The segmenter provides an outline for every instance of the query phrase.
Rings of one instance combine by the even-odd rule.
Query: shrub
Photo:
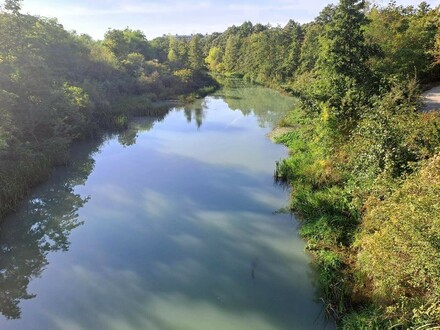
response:
[[[440,196],[440,153],[425,163],[418,172],[410,176],[389,198],[384,200],[373,199],[368,201],[365,215],[363,219],[362,229],[356,244],[359,249],[357,267],[373,282],[373,299],[381,306],[385,308],[387,316],[401,319],[402,322],[424,324],[432,322],[439,324],[440,319],[440,204],[438,196]]]

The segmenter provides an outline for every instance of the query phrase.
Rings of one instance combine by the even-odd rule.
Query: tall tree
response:
[[[177,38],[173,36],[169,36],[169,44],[167,57],[169,62],[176,63],[179,61],[179,50],[178,48],[179,42]]]
[[[234,35],[230,35],[227,40],[226,45],[223,61],[224,62],[225,70],[229,72],[232,72],[237,69],[237,65],[239,61],[240,41],[239,37]]]
[[[366,43],[364,36],[364,30],[369,21],[364,14],[365,0],[341,0],[335,10],[332,18],[326,26],[324,35],[320,39],[321,50],[318,60],[319,89],[318,96],[321,103],[320,109],[323,119],[332,127],[332,131],[336,133],[348,134],[356,124],[361,110],[374,92],[372,72],[366,64],[372,52],[372,48]]]
[[[365,4],[365,0],[341,0],[335,11],[333,17],[326,26],[325,34],[321,40],[322,51],[319,58],[320,69],[329,73],[353,78],[358,82],[364,81],[367,77],[365,75],[368,71],[366,62],[370,55],[372,49],[365,43],[364,28],[369,22],[364,13]]]
[[[191,39],[189,43],[188,55],[189,67],[195,70],[199,70],[203,68],[204,66],[204,58],[201,41],[201,37],[198,33],[191,38]]]
[[[409,76],[413,78],[415,74],[419,80],[426,78],[427,73],[432,70],[433,56],[433,40],[440,29],[439,20],[440,14],[438,10],[430,10],[429,5],[422,2],[418,8],[398,6],[392,2],[385,8],[373,7],[369,14],[371,22],[366,31],[366,37],[373,42],[377,43],[381,50],[383,56],[373,61],[372,66],[374,70],[388,75],[392,74],[399,75],[401,79],[405,79]]]
[[[216,72],[220,71],[223,69],[222,60],[223,55],[220,48],[218,47],[212,47],[209,51],[209,53],[205,60],[205,61],[208,65],[210,70]]]
[[[188,62],[188,42],[186,38],[187,37],[182,37],[180,41],[179,39],[178,46],[178,54],[180,63],[182,66],[186,66]]]
[[[283,48],[286,50],[284,55],[283,53],[283,58],[281,70],[282,79],[291,78],[299,66],[299,62],[301,50],[301,46],[303,34],[300,24],[292,20],[290,20],[284,28],[282,32],[282,38]]]

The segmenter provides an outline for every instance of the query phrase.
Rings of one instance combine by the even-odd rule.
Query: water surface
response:
[[[17,214],[8,218],[2,225],[0,233],[1,254],[0,265],[0,329],[317,329],[324,328],[322,306],[316,302],[309,257],[304,253],[304,243],[298,238],[296,220],[289,214],[278,212],[287,205],[288,192],[273,184],[274,161],[286,156],[286,148],[273,143],[265,136],[280,117],[293,106],[294,100],[259,87],[225,89],[185,107],[171,109],[159,117],[147,117],[134,120],[127,131],[103,140],[77,144],[73,151],[73,161],[70,166],[56,169],[49,181],[35,190]]]

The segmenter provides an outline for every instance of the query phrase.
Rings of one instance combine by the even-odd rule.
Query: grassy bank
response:
[[[335,318],[342,329],[370,329],[405,328],[421,326],[432,326],[440,324],[440,310],[439,306],[440,280],[438,263],[440,252],[438,222],[440,218],[438,197],[440,192],[439,174],[440,144],[440,116],[435,113],[427,114],[414,111],[419,105],[416,93],[408,99],[409,86],[400,86],[383,95],[347,140],[334,142],[322,117],[311,118],[300,108],[293,111],[281,122],[281,126],[290,128],[285,134],[275,137],[276,142],[285,144],[290,149],[290,157],[276,164],[275,179],[289,184],[292,188],[291,209],[299,215],[301,223],[300,233],[306,240],[308,249],[314,257],[318,271],[321,296],[328,314]]]

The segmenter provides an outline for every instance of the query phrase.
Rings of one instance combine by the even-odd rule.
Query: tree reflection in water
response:
[[[122,146],[128,147],[134,145],[139,134],[143,132],[149,131],[153,128],[155,123],[163,121],[163,120],[170,111],[170,105],[164,102],[164,105],[160,105],[148,111],[148,116],[133,118],[129,124],[127,129],[122,132],[118,133],[118,141]]]
[[[17,213],[7,218],[0,226],[0,313],[9,319],[19,319],[21,315],[20,301],[34,298],[36,295],[28,292],[28,285],[33,278],[39,277],[44,269],[48,265],[47,256],[49,252],[68,251],[69,247],[69,236],[71,231],[84,223],[78,218],[78,212],[90,198],[75,193],[75,186],[84,185],[94,166],[93,154],[97,152],[104,139],[98,139],[92,142],[77,143],[72,149],[71,162],[67,167],[56,168],[49,181],[37,188]],[[136,119],[131,122],[128,129],[118,134],[118,141],[125,146],[129,146],[135,143],[139,131],[149,131],[156,122],[163,120],[169,111],[169,107],[156,108],[153,115]],[[112,138],[111,133],[107,138]]]
[[[49,252],[69,250],[69,236],[72,230],[84,223],[78,218],[78,211],[88,201],[88,197],[84,198],[75,192],[74,187],[84,183],[93,169],[94,162],[91,156],[95,152],[102,141],[97,141],[92,144],[78,146],[72,153],[73,162],[67,167],[57,168],[48,182],[38,188],[16,214],[5,219],[0,228],[0,312],[8,319],[20,319],[21,311],[19,304],[21,300],[33,299],[36,295],[28,292],[28,285],[33,278],[39,277],[44,269],[48,265],[47,256]]]
[[[183,109],[185,117],[188,123],[191,123],[194,118],[197,128],[201,128],[203,121],[205,117],[205,112],[207,109],[206,99],[204,98],[202,99],[198,99],[191,103],[184,106]]]
[[[279,122],[295,105],[295,99],[286,95],[281,95],[276,91],[256,85],[244,83],[242,80],[232,79],[225,79],[220,83],[226,87],[218,91],[215,96],[224,100],[232,110],[241,111],[246,116],[252,113],[257,116],[260,127],[275,127]],[[273,109],[275,103],[277,109]]]

